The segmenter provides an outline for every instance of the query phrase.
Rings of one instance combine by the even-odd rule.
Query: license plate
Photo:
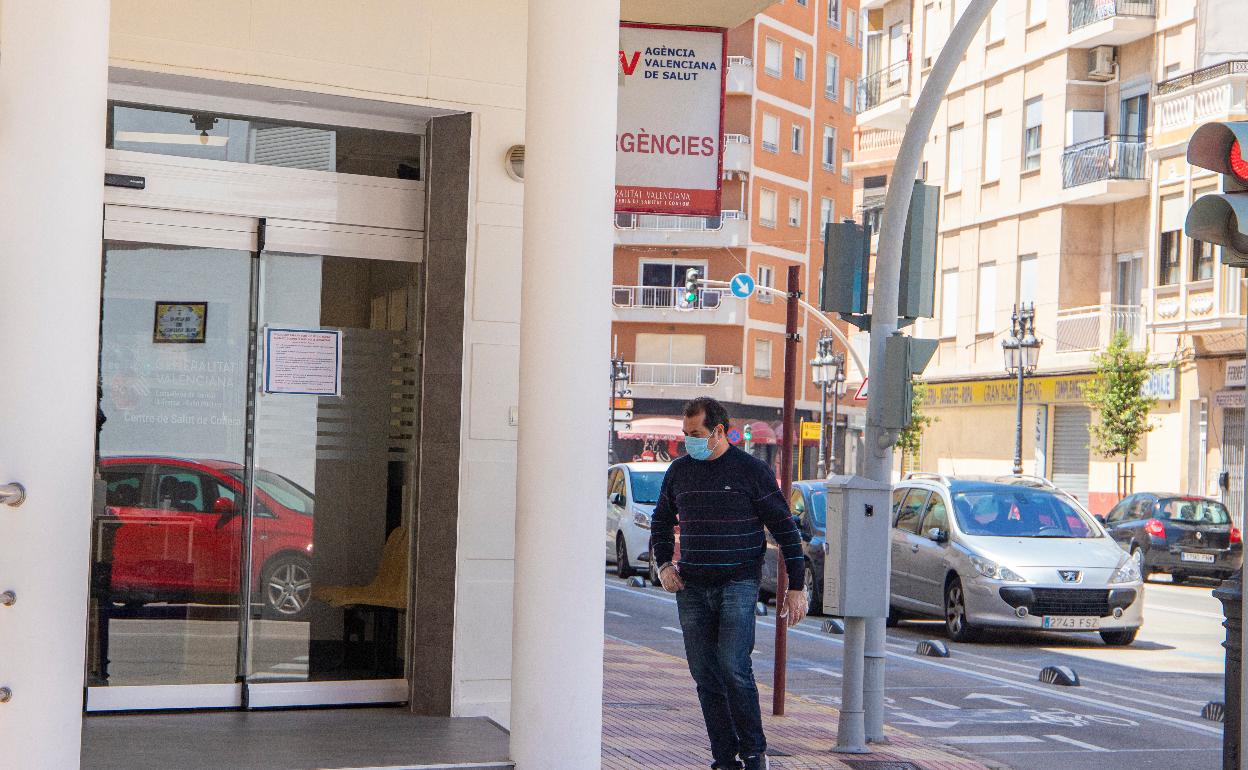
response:
[[[1181,561],[1190,562],[1207,563],[1211,564],[1215,562],[1215,556],[1212,554],[1181,552]]]
[[[1043,621],[1043,628],[1048,629],[1075,630],[1096,630],[1099,626],[1099,618],[1090,616],[1044,616]]]

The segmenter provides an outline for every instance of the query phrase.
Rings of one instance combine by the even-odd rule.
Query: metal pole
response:
[[[836,469],[838,418],[838,410],[840,395],[840,380],[844,364],[843,357],[836,360],[836,373],[832,385],[832,391],[833,395],[832,402],[831,427],[829,439],[828,464],[828,473],[833,473]]]
[[[827,454],[826,450],[827,428],[828,384],[826,377],[819,383],[821,391],[819,446],[817,465],[817,476],[822,479],[827,477]],[[817,357],[822,363],[824,358],[825,338],[821,338],[819,342]]]
[[[790,499],[792,489],[795,410],[795,395],[798,343],[800,339],[798,332],[798,302],[800,298],[800,266],[793,265],[788,268],[787,280],[786,329],[784,370],[783,425],[783,441],[781,449],[781,486],[783,497],[786,502]],[[784,716],[787,650],[787,619],[778,616],[788,588],[787,574],[783,559],[777,554],[777,580],[776,597],[777,607],[773,693],[773,715]]]
[[[1014,332],[1019,342],[1016,359],[1017,369],[1016,418],[1016,434],[1013,471],[1014,475],[1022,475],[1022,436],[1024,373],[1025,369],[1024,362],[1025,355],[1022,343],[1024,336],[1025,319],[1020,319],[1017,310],[1015,314]]]
[[[897,327],[898,294],[902,244],[914,179],[918,177],[924,148],[942,100],[970,42],[997,0],[971,0],[953,28],[928,76],[912,113],[899,150],[885,201],[875,270],[869,380],[883,384],[886,340]],[[847,637],[844,653],[847,662],[851,655],[867,655],[864,680],[866,732],[869,741],[883,742],[883,695],[885,640],[885,618],[872,618],[867,621],[866,650],[852,648]],[[892,477],[892,450],[897,436],[883,427],[881,399],[868,399],[865,477],[888,484]],[[889,559],[887,551],[880,558]]]
[[[618,396],[618,379],[617,374],[619,370],[619,363],[620,359],[612,358],[611,363],[611,421],[609,427],[608,450],[608,456],[609,462],[616,463],[615,444],[615,432],[616,400]]]

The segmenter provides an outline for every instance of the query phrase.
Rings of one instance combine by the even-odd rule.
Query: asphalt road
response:
[[[1222,700],[1221,605],[1211,597],[1212,585],[1183,587],[1153,582],[1145,591],[1145,624],[1134,646],[1108,649],[1095,634],[996,635],[978,644],[949,644],[941,623],[905,622],[888,633],[886,722],[897,728],[936,740],[1015,770],[1143,770],[1211,770],[1220,767],[1222,725],[1201,719],[1201,708],[1210,700]],[[608,573],[605,627],[608,636],[684,657],[674,599],[656,587],[632,588]],[[788,632],[788,691],[833,705],[840,705],[842,637],[822,633],[822,618],[815,617]],[[759,682],[770,683],[773,671],[774,607],[759,622],[754,666]],[[1039,671],[1048,664],[1074,667],[1083,683],[1075,689],[1040,683]],[[952,654],[947,660],[915,655],[918,641],[930,638],[945,640]]]

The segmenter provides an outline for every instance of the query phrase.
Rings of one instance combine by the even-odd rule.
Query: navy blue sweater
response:
[[[803,589],[805,576],[801,534],[769,466],[764,462],[732,446],[716,460],[700,461],[684,455],[673,462],[667,471],[652,519],[652,556],[660,566],[672,560],[675,546],[674,527],[680,525],[680,558],[677,566],[684,582],[694,585],[720,585],[732,580],[759,578],[766,548],[764,525],[771,532],[784,557],[791,590]]]

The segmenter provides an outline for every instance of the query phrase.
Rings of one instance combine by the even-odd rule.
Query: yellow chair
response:
[[[391,532],[386,541],[377,573],[369,584],[362,586],[318,586],[313,589],[313,597],[335,607],[362,605],[392,608],[398,610],[406,610],[408,602],[408,540],[406,528],[401,526]]]

